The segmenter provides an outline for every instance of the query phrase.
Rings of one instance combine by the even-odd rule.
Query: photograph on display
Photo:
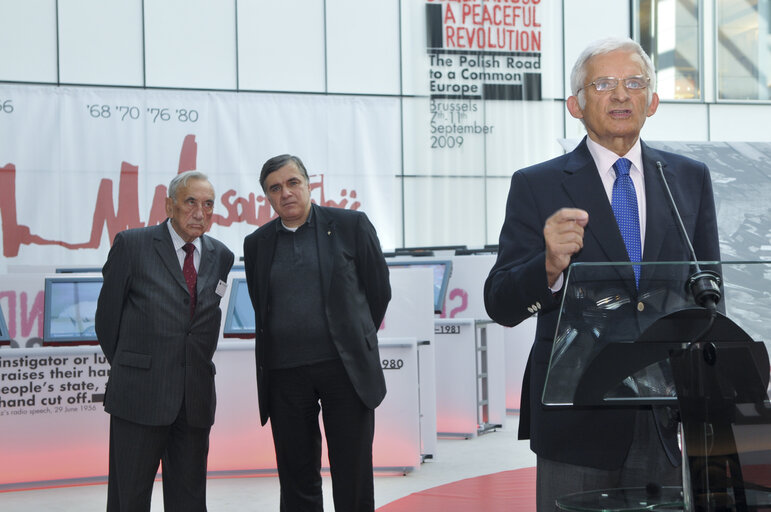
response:
[[[97,302],[102,285],[102,277],[57,277],[55,278],[46,278],[45,285],[44,330],[44,343],[77,342],[96,342],[95,321]]]
[[[250,298],[245,278],[234,278],[232,282],[227,311],[225,316],[224,337],[254,337],[256,325],[255,324],[255,313]]]

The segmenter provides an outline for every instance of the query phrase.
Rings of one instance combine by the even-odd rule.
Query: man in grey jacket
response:
[[[205,174],[188,170],[171,180],[166,206],[167,221],[159,225],[123,231],[116,236],[103,271],[104,278],[96,313],[96,330],[100,345],[111,366],[105,399],[105,410],[111,415],[107,511],[149,511],[153,484],[161,459],[163,463],[164,507],[166,511],[206,511],[206,479],[209,433],[214,420],[216,400],[214,382],[215,369],[212,359],[217,343],[221,318],[220,303],[235,256],[222,243],[204,234],[210,228],[215,198],[214,191]]]

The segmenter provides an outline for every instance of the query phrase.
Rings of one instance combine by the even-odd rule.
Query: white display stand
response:
[[[422,389],[419,385],[419,354],[423,352],[422,339],[415,336],[421,331],[418,318],[422,310],[420,302],[428,301],[429,323],[431,318],[431,295],[432,285],[430,271],[423,269],[420,274],[391,274],[392,299],[378,335],[380,356],[384,370],[387,392],[385,399],[375,411],[375,437],[373,445],[373,461],[376,471],[383,472],[406,473],[419,467],[422,452],[421,403],[432,403],[436,400],[422,400]],[[255,433],[255,425],[259,427],[253,336],[247,339],[225,338],[223,333],[226,320],[223,313],[219,345],[213,361],[217,364],[218,419],[212,431],[209,470],[224,474],[264,472],[274,473],[276,465],[272,437],[269,425]],[[222,312],[228,312],[233,280],[245,278],[244,270],[230,271],[227,292],[221,304]],[[326,444],[322,437],[322,464],[327,468]],[[239,374],[221,379],[222,368]],[[242,445],[250,439],[255,449],[244,450]],[[253,409],[245,411],[244,404],[253,404]],[[249,383],[250,389],[244,389],[244,383]],[[422,295],[421,288],[427,289]],[[420,299],[427,294],[428,299]],[[430,376],[433,383],[433,371]]]
[[[254,340],[223,340],[215,354],[214,360],[217,367],[217,418],[211,434],[208,473],[220,476],[244,475],[276,472],[275,452],[269,424],[260,428],[254,360]],[[382,403],[375,411],[375,436],[373,444],[373,464],[377,472],[406,473],[417,469],[421,461],[418,391],[417,341],[413,338],[379,338],[379,346],[388,392]],[[322,444],[322,466],[328,468],[325,440]]]
[[[211,432],[208,465],[209,472],[220,475],[276,474],[276,460],[270,424],[260,426],[256,380],[254,343],[253,339],[221,340],[213,359],[217,369],[216,379],[217,401],[216,419]]]
[[[55,485],[71,485],[106,481],[108,462],[109,415],[104,412],[102,403],[109,367],[98,346],[67,346],[63,347],[0,348],[0,451],[3,462],[0,466],[0,491]],[[372,460],[378,471],[405,473],[419,467],[424,444],[434,453],[436,429],[422,427],[422,421],[435,425],[433,386],[419,384],[420,372],[433,383],[433,354],[417,356],[427,342],[432,349],[433,329],[428,327],[429,336],[388,336],[385,330],[379,333],[380,356],[383,362],[388,393],[376,412],[376,428]],[[245,474],[275,473],[276,464],[270,427],[260,427],[258,410],[253,339],[221,339],[214,356],[218,402],[216,419],[212,429],[208,469],[211,474],[221,476]],[[43,274],[20,273],[0,278],[0,303],[6,315],[11,312],[13,330],[27,342],[37,343],[42,330]],[[417,323],[433,326],[430,271],[410,271],[395,277],[393,308],[386,316],[386,324],[396,330],[427,331],[425,327],[410,327],[405,317],[428,316]],[[221,307],[227,312],[228,293]],[[421,407],[427,407],[431,412],[421,415]],[[229,280],[245,274],[235,271]],[[428,313],[423,311],[422,302],[427,302]]]
[[[457,319],[435,319],[437,384],[437,427],[439,436],[471,438],[501,426],[505,417],[505,374],[503,332],[502,327],[487,320]]]
[[[105,413],[101,402],[107,379],[108,365],[99,347],[95,346],[75,347],[4,348],[0,350],[0,446],[2,460],[0,467],[0,491],[54,485],[82,484],[106,481],[108,466],[109,415]]]
[[[478,347],[486,346],[486,369],[481,369],[480,374],[486,373],[487,379],[487,397],[480,400],[487,400],[488,404],[486,414],[480,418],[480,425],[493,426],[499,426],[505,423],[506,415],[506,384],[507,374],[505,342],[505,328],[489,320],[476,322],[476,335]],[[480,366],[484,359],[482,349],[479,348],[478,359]],[[481,395],[481,387],[484,382],[481,377],[478,381]]]
[[[420,422],[421,454],[424,459],[435,458],[437,442],[435,346],[433,300],[433,274],[429,268],[390,267],[390,278],[392,298],[378,336],[391,337],[413,337],[417,340],[418,350],[418,364],[419,372],[418,379],[420,406]]]
[[[518,413],[520,409],[523,378],[527,362],[534,338],[537,320],[535,315],[513,327],[504,327],[505,362],[506,368],[506,409],[508,413]]]
[[[12,339],[10,346],[14,348],[20,348],[41,347],[43,342],[44,320],[43,316],[44,302],[45,273],[30,272],[26,273],[21,272],[13,274],[0,275],[0,304]]]
[[[419,386],[418,344],[415,338],[381,338],[379,340],[379,347],[387,388],[386,398],[375,411],[375,436],[373,446],[373,462],[376,472],[390,472],[403,474],[418,469],[422,461]]]
[[[448,299],[445,309],[447,318],[463,317],[468,318],[488,319],[484,304],[483,287],[489,272],[498,256],[494,254],[474,254],[470,255],[452,256],[453,271],[448,288]],[[534,340],[535,318],[512,328],[504,328],[504,349],[506,408],[507,412],[518,412],[519,408],[523,376],[530,349]]]
[[[452,256],[445,259],[452,259],[453,269],[448,286],[445,307],[444,318],[466,318],[489,319],[484,304],[483,290],[485,281],[496,259],[496,255],[486,254],[468,255]]]

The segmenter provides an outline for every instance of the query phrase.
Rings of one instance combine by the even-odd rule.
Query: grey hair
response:
[[[617,51],[628,51],[637,55],[641,58],[644,72],[650,80],[649,86],[646,90],[647,104],[649,106],[656,88],[656,76],[654,67],[650,58],[641,46],[635,41],[629,38],[611,37],[593,42],[580,54],[571,71],[570,82],[572,95],[576,96],[581,109],[585,108],[586,102],[584,86],[587,80],[587,63],[593,57]]]
[[[265,182],[268,175],[277,170],[290,163],[290,162],[294,163],[305,178],[307,183],[309,180],[309,176],[306,168],[301,159],[296,156],[288,154],[283,154],[271,158],[265,162],[261,170],[259,181],[264,192],[265,190]]]
[[[176,201],[177,190],[181,187],[186,187],[190,179],[208,180],[208,176],[203,172],[195,170],[190,170],[177,174],[171,181],[168,188],[168,197]]]

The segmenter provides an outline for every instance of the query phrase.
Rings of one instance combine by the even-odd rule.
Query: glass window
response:
[[[702,97],[700,72],[699,19],[699,2],[688,0],[639,0],[639,42],[650,56],[657,71],[657,92],[662,100],[681,100],[698,99]]]
[[[718,99],[743,100],[771,100],[771,31],[768,24],[771,19],[771,1],[767,0],[746,1],[730,0],[717,0],[717,83]]]

